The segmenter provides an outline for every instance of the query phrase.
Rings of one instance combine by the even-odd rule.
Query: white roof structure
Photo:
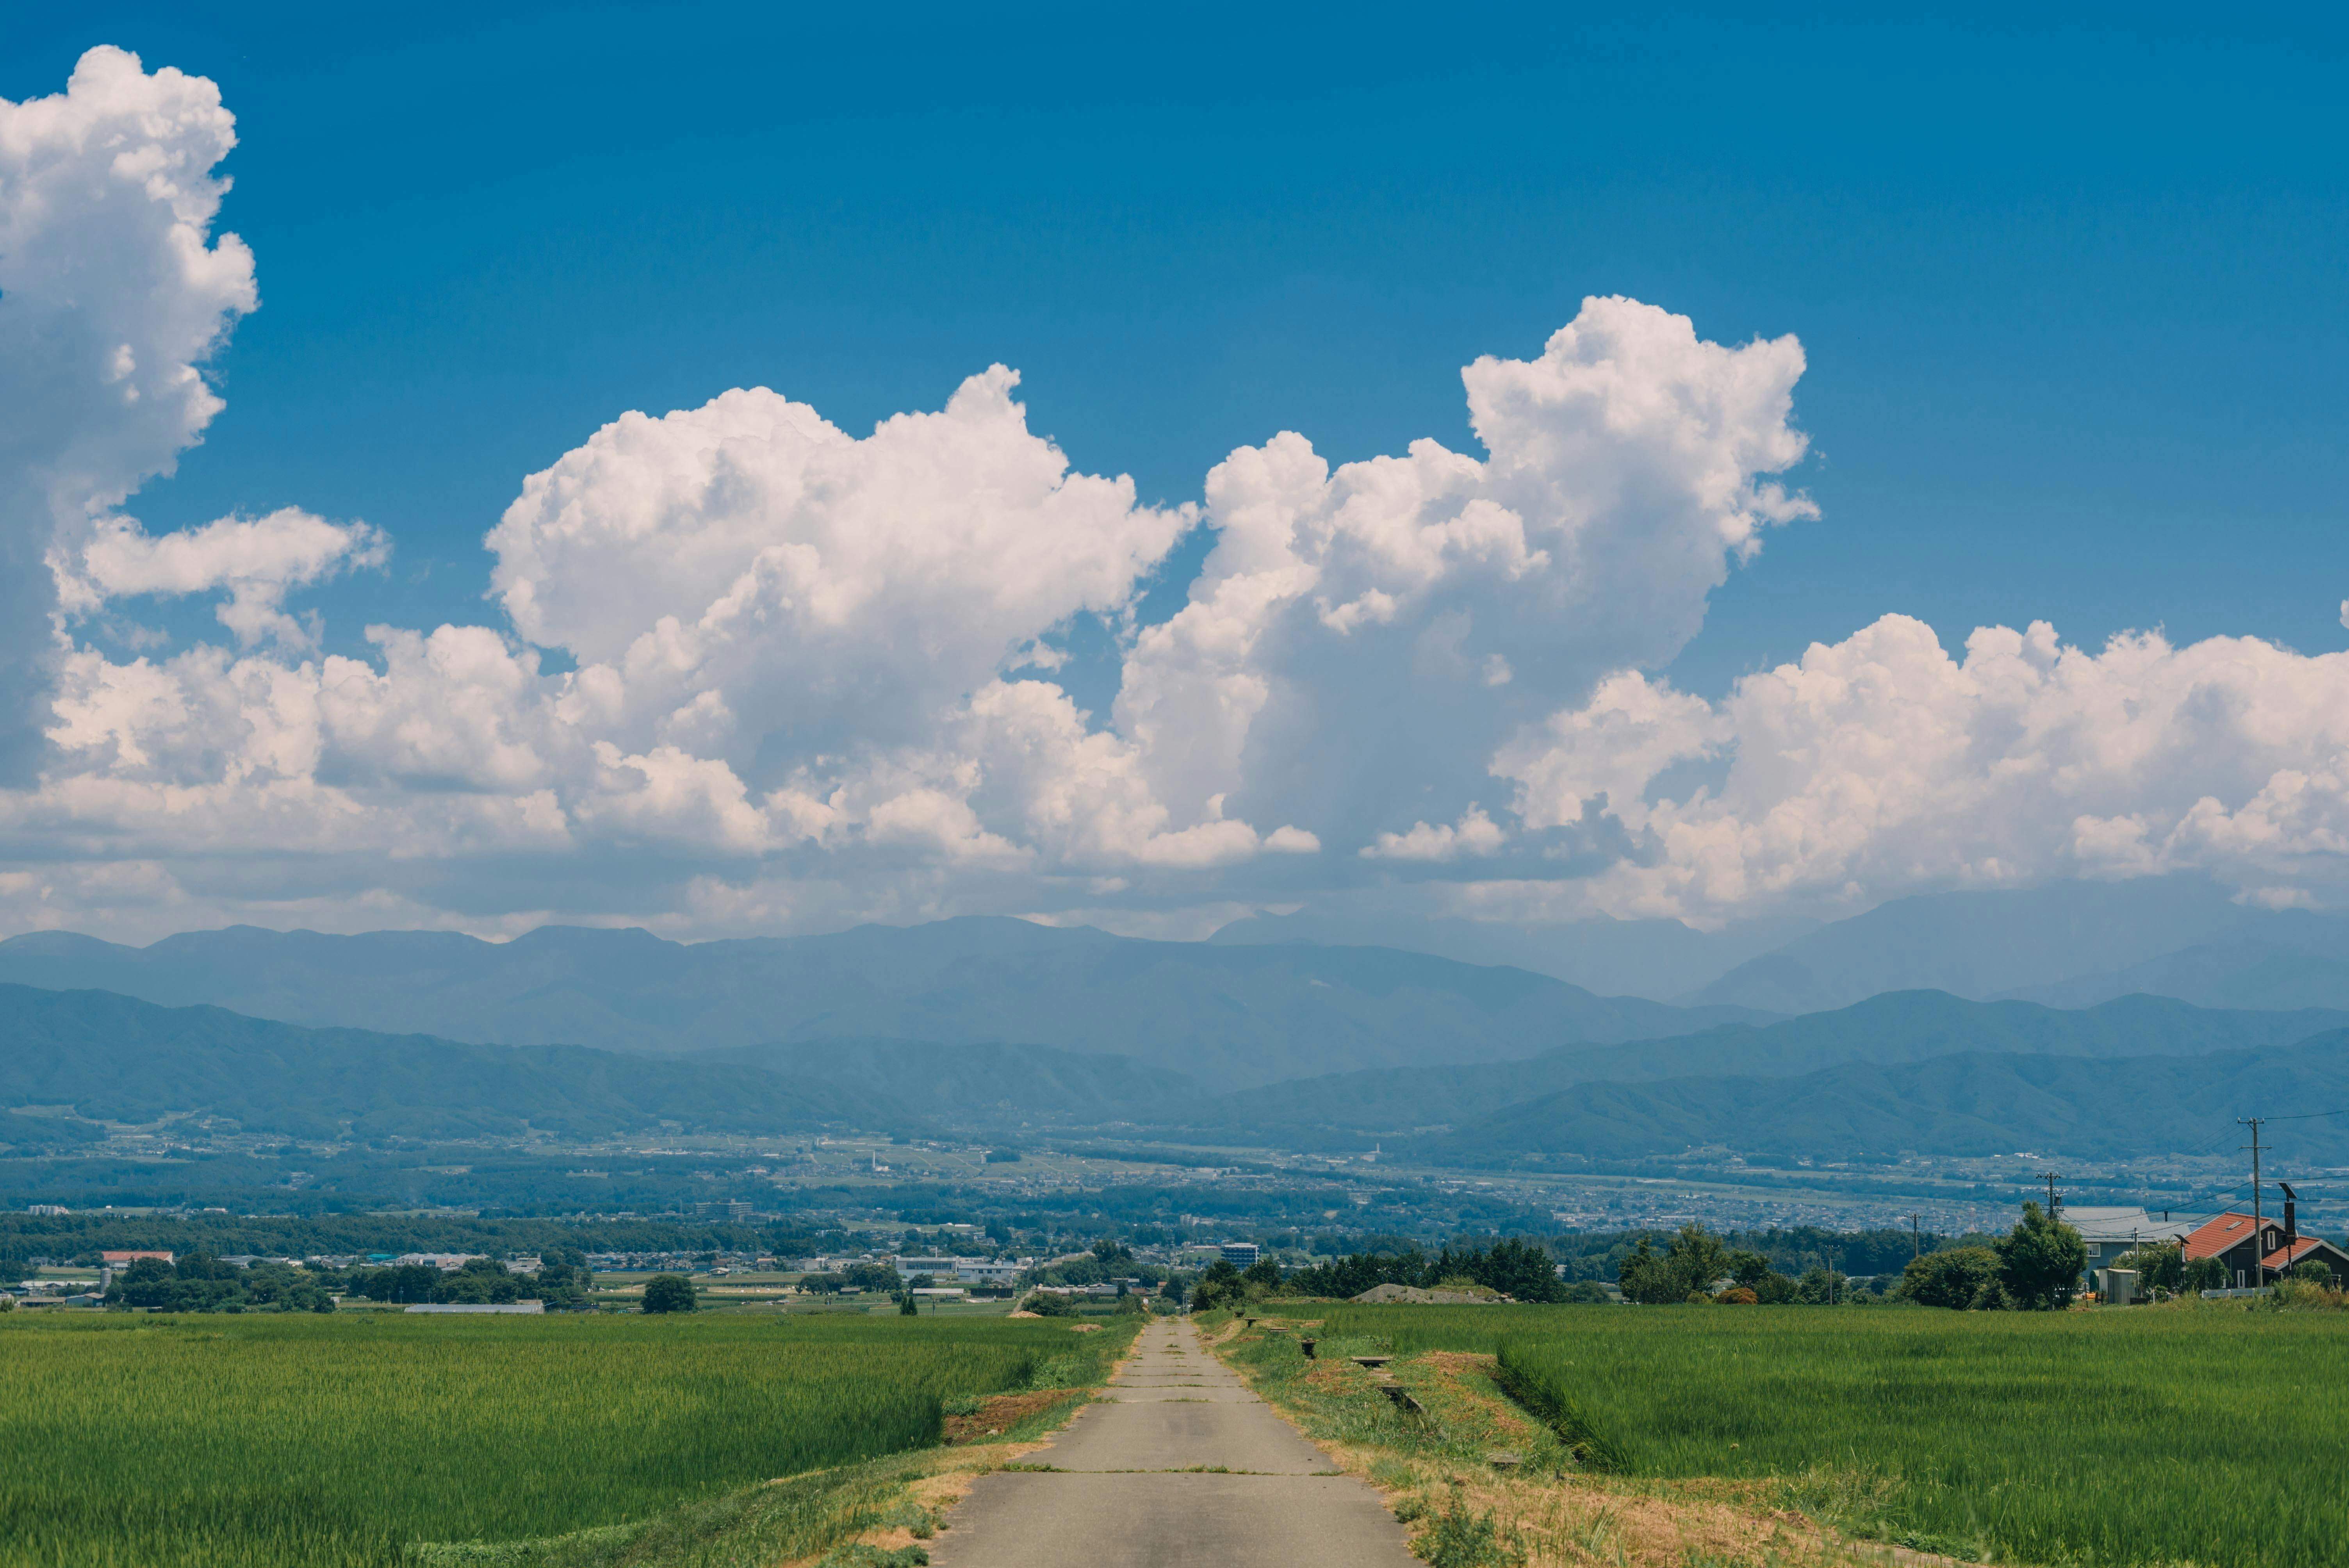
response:
[[[2179,1240],[2191,1232],[2199,1221],[2189,1217],[2165,1218],[2162,1213],[2137,1207],[2064,1206],[2059,1212],[2061,1221],[2077,1230],[2085,1242],[2164,1242]]]

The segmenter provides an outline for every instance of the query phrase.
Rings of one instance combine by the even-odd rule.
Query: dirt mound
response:
[[[1357,1304],[1477,1305],[1488,1305],[1507,1299],[1502,1296],[1442,1289],[1426,1289],[1383,1283],[1350,1298]]]

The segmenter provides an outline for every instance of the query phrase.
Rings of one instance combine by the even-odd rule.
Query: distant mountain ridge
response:
[[[770,1135],[841,1127],[923,1136],[1126,1128],[1151,1137],[1313,1149],[1378,1138],[1395,1151],[1443,1163],[1498,1166],[1554,1157],[1628,1158],[1718,1145],[1758,1155],[1965,1154],[2045,1147],[2084,1155],[2134,1156],[2203,1145],[2235,1115],[2266,1109],[2278,1157],[2349,1163],[2349,1118],[2289,1119],[2301,1109],[2349,1109],[2349,1030],[2341,1013],[2220,1013],[2145,996],[2072,1014],[2021,1003],[1980,1004],[1932,993],[1887,996],[1834,1014],[1629,1045],[1558,1050],[1529,1061],[1339,1074],[1210,1098],[1186,1078],[1127,1057],[1081,1055],[1043,1046],[832,1037],[666,1057],[571,1047],[510,1047],[274,1023],[205,1006],[174,1009],[109,993],[0,987],[0,1156],[47,1158],[99,1137],[95,1120],[146,1124],[178,1113],[233,1119],[243,1130],[305,1139],[512,1139],[540,1132],[574,1140],[674,1130]]]
[[[857,1088],[812,1079],[794,1081],[749,1066],[684,1062],[569,1047],[486,1046],[354,1029],[310,1029],[204,1006],[172,1008],[100,991],[57,991],[0,984],[0,1108],[67,1108],[84,1119],[140,1124],[187,1113],[232,1119],[245,1130],[308,1138],[463,1138],[546,1131],[580,1139],[657,1129],[666,1121],[708,1131],[768,1132],[833,1126],[890,1130],[920,1124],[898,1103]],[[0,1141],[22,1146],[61,1140],[33,1118],[11,1114],[0,1127]]]
[[[1803,935],[1673,999],[1686,1005],[1737,1005],[1795,1016],[1834,1009],[1891,991],[1934,989],[1973,999],[2018,998],[2078,1008],[2140,991],[2222,1007],[2349,1006],[2349,967],[2285,964],[2284,973],[2258,977],[2259,966],[2284,954],[2349,962],[2349,918],[2246,904],[2207,879],[2178,876],[2110,882],[2063,882],[2032,889],[1953,892],[1899,899]]]
[[[1018,1041],[1137,1058],[1196,1078],[1205,1088],[1233,1088],[1353,1067],[1485,1061],[1530,1056],[1562,1044],[1657,1037],[1760,1016],[1739,1006],[1682,1009],[1640,998],[1608,998],[1531,972],[1387,950],[1153,942],[1005,918],[970,917],[903,928],[870,925],[828,935],[678,944],[642,931],[545,927],[502,944],[449,933],[388,932],[345,937],[239,927],[181,934],[139,949],[67,934],[36,934],[0,943],[0,983],[109,990],[174,1006],[203,1003],[309,1026],[360,1026],[505,1045],[574,1044],[645,1053],[705,1050],[830,1037],[893,1038],[954,1044]]]
[[[1616,1046],[1566,1047],[1519,1062],[1362,1071],[1294,1080],[1191,1106],[1169,1105],[1164,1114],[1189,1118],[1202,1132],[1269,1132],[1350,1140],[1443,1125],[1458,1126],[1578,1085],[1705,1078],[1787,1078],[1845,1064],[1887,1067],[1960,1054],[2059,1055],[2095,1059],[2195,1055],[2288,1045],[2349,1026],[2349,1011],[2317,1009],[2287,1012],[2207,1010],[2165,997],[2135,995],[2072,1013],[2025,1002],[1972,1002],[1933,990],[1883,995],[1847,1008],[1761,1026],[1732,1025],[1683,1037]]]
[[[1636,1157],[1713,1147],[1823,1161],[1905,1152],[1962,1157],[2053,1150],[2092,1158],[2142,1158],[2204,1147],[2232,1131],[2233,1117],[2280,1106],[2349,1107],[2349,1032],[2333,1032],[2290,1047],[2178,1057],[2104,1057],[1963,1052],[1897,1066],[1851,1063],[1790,1078],[1719,1078],[1593,1084],[1517,1104],[1449,1134],[1419,1141],[1410,1152],[1438,1161],[1480,1165],[1532,1156]],[[2349,1118],[2276,1123],[2273,1146],[2278,1158],[2320,1163],[2349,1154]]]
[[[1821,925],[1816,919],[1779,916],[1735,923],[1719,931],[1700,931],[1673,919],[1593,920],[1554,925],[1516,926],[1495,922],[1375,913],[1344,913],[1309,908],[1286,915],[1260,913],[1232,922],[1216,930],[1208,940],[1218,945],[1371,946],[1424,953],[1477,965],[1505,965],[1544,974],[1599,993],[1669,1000],[1716,978],[1731,966],[1772,950]]]

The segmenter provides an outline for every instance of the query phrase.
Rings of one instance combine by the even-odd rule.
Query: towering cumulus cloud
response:
[[[1206,491],[1219,541],[1185,610],[1136,641],[1115,711],[1119,726],[1147,755],[1150,778],[1171,799],[1222,799],[1254,815],[1283,809],[1340,844],[1385,844],[1384,833],[1483,852],[1506,835],[1486,819],[1451,831],[1397,811],[1472,812],[1496,745],[1583,695],[1606,670],[1667,661],[1702,624],[1706,593],[1758,545],[1764,526],[1811,513],[1807,501],[1758,478],[1795,464],[1806,444],[1787,422],[1803,353],[1792,337],[1732,350],[1699,340],[1689,320],[1625,299],[1591,299],[1532,362],[1480,359],[1464,372],[1474,428],[1490,455],[1481,461],[1423,438],[1406,455],[1330,468],[1294,434],[1234,454],[1209,475]]]
[[[85,533],[150,477],[168,472],[222,406],[197,370],[237,316],[256,306],[252,254],[234,235],[208,236],[227,185],[211,172],[234,144],[233,123],[213,84],[168,68],[149,76],[123,51],[99,47],[82,57],[63,96],[0,105],[0,770],[19,783],[31,768],[57,651],[52,627],[59,599],[48,562],[70,562]]]
[[[216,222],[233,127],[211,84],[97,49],[60,95],[0,109],[0,925],[70,924],[132,934],[233,917],[346,927],[438,923],[510,930],[557,914],[709,933],[952,913],[1223,910],[1378,881],[1437,906],[1508,916],[1671,913],[1706,920],[1785,903],[1826,908],[1918,888],[2205,868],[2273,903],[2333,896],[2349,846],[2349,665],[2250,641],[2065,649],[2048,628],[1977,631],[1960,661],[1918,624],[1894,616],[1705,702],[1656,674],[1701,629],[1709,592],[1812,505],[1782,478],[1806,453],[1792,404],[1805,357],[1793,337],[1724,346],[1655,306],[1594,297],[1529,359],[1480,358],[1463,373],[1477,451],[1438,445],[1333,468],[1293,432],[1235,451],[1206,476],[1198,504],[1143,506],[1129,480],[1088,474],[1028,425],[1014,371],[996,366],[861,435],[764,387],[657,418],[626,412],[534,476],[487,532],[498,624],[366,628],[366,657],[326,653],[306,590],[384,561],[394,541],[294,507],[151,535],[124,508],[220,411],[202,366],[256,297],[252,256]],[[221,633],[119,660],[85,634],[128,600],[204,595]],[[1107,626],[1121,668],[1107,711],[1083,711],[1059,678],[1078,617]],[[1145,624],[1138,593],[1189,531],[1213,542],[1177,612]]]

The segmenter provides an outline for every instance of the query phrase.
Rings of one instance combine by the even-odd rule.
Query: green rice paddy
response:
[[[1596,1461],[1635,1476],[1776,1478],[1793,1501],[1863,1533],[1986,1561],[2042,1564],[2198,1564],[2209,1568],[2315,1568],[2349,1562],[2349,1315],[2261,1312],[2224,1307],[2033,1314],[1961,1314],[1915,1308],[1416,1307],[1334,1309],[1324,1326],[1335,1352],[1365,1339],[1403,1353],[1441,1348],[1498,1353],[1501,1377],[1534,1408],[1579,1432]]]
[[[1089,1380],[1113,1334],[1072,1336],[1062,1324],[996,1318],[288,1315],[59,1319],[21,1313],[0,1318],[0,1566],[55,1568],[339,1568],[401,1563],[416,1542],[532,1538],[631,1521],[747,1484],[937,1442],[944,1398]]]

